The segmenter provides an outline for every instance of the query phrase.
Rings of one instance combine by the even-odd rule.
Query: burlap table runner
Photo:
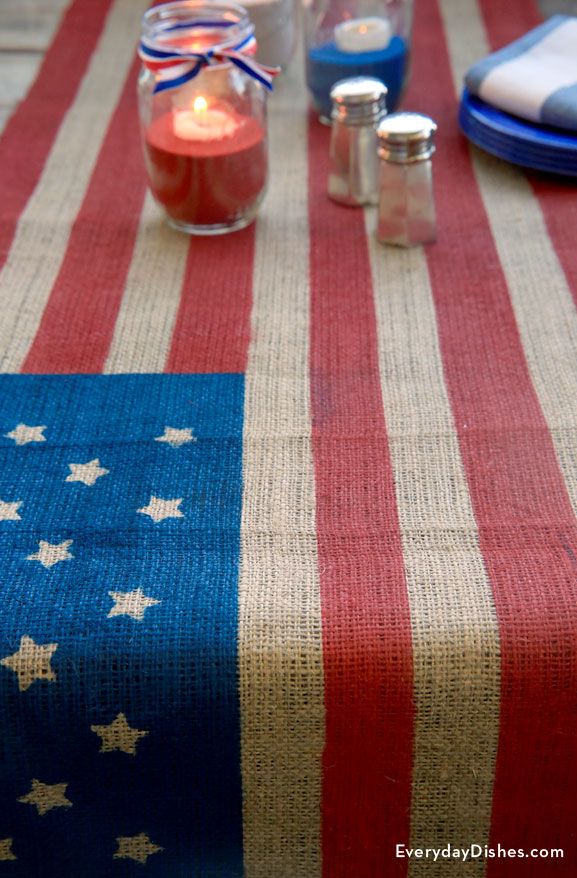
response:
[[[404,105],[431,114],[440,125],[435,168],[440,241],[425,251],[382,249],[373,240],[374,213],[339,208],[326,200],[328,131],[308,117],[300,63],[278,82],[271,106],[272,185],[256,226],[224,239],[190,241],[165,227],[145,191],[134,95],[134,48],[145,0],[73,0],[29,96],[10,121],[0,144],[0,537],[2,545],[0,660],[0,873],[21,878],[102,878],[137,875],[197,878],[380,878],[384,876],[574,876],[576,872],[577,724],[577,268],[575,188],[533,176],[470,149],[456,129],[457,94],[467,65],[537,24],[533,0],[417,0],[412,84]],[[417,858],[407,850],[473,845],[522,849],[528,857]],[[563,847],[564,859],[533,858],[528,851]]]

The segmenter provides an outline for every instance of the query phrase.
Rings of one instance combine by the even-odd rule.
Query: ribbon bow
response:
[[[250,56],[256,49],[256,41],[254,35],[254,27],[252,24],[250,34],[238,44],[231,46],[216,45],[203,52],[192,52],[186,49],[180,50],[174,46],[166,50],[155,48],[150,41],[145,38],[139,44],[138,54],[146,68],[158,74],[154,93],[179,87],[197,76],[204,67],[214,63],[230,62],[258,81],[269,90],[272,90],[272,81],[274,76],[279,73],[279,69],[262,65]],[[164,31],[199,28],[207,29],[233,27],[237,22],[193,20],[166,27]]]

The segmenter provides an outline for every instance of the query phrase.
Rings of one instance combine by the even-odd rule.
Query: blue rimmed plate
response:
[[[477,97],[472,95],[465,89],[462,96],[459,112],[459,122],[462,131],[473,143],[490,153],[509,162],[536,170],[567,176],[577,176],[577,134],[532,123],[511,115],[484,102]]]

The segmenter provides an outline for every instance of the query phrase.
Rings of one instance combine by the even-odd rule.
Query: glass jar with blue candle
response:
[[[388,88],[387,108],[393,112],[398,105],[408,78],[413,5],[413,0],[305,0],[305,11],[307,82],[313,103],[323,121],[330,121],[331,107],[330,91],[337,81],[355,76],[371,77],[381,80]]]

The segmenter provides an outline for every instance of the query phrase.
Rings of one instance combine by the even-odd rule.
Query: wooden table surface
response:
[[[15,106],[25,95],[34,77],[62,14],[69,0],[0,0],[0,132]],[[570,14],[577,14],[577,0],[539,0],[544,14],[551,14],[557,11]]]

